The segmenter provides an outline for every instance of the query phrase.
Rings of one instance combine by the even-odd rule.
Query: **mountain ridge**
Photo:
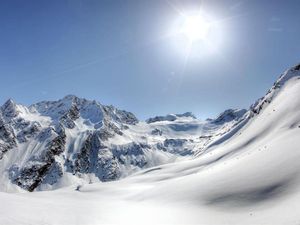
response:
[[[212,149],[236,136],[240,130],[264,110],[280,92],[286,83],[299,78],[300,64],[283,73],[270,89],[265,96],[256,101],[248,110],[226,110],[215,119],[202,121],[198,120],[192,113],[176,114],[170,114],[166,116],[157,116],[145,121],[139,121],[132,113],[118,109],[113,106],[105,106],[94,100],[89,100],[70,95],[56,101],[44,101],[33,104],[27,107],[16,103],[10,99],[1,106],[0,115],[0,190],[17,191],[24,189],[29,191],[54,189],[82,182],[112,181],[122,178],[138,171],[167,163],[192,159],[196,157],[200,157]]]
[[[233,117],[221,125],[213,124],[214,121],[204,122],[197,120],[193,113],[172,114],[173,118],[169,120],[152,121],[151,123],[140,121],[132,113],[118,109],[113,106],[105,106],[94,100],[89,100],[72,95],[68,95],[56,101],[43,101],[27,106],[16,104],[11,98],[1,106],[0,121],[1,140],[0,145],[0,163],[7,156],[2,167],[3,174],[2,179],[31,192],[38,188],[42,190],[54,187],[65,174],[69,178],[65,180],[84,180],[88,182],[115,180],[128,175],[137,170],[173,161],[183,157],[193,156],[196,149],[202,148],[213,139],[211,132],[218,131],[220,136],[224,129],[229,129],[240,119],[242,115]],[[181,137],[182,132],[191,132],[192,138]],[[136,129],[142,129],[142,135]],[[13,155],[12,151],[17,153],[17,157]],[[227,123],[228,127],[221,127]],[[121,141],[113,139],[122,139]]]

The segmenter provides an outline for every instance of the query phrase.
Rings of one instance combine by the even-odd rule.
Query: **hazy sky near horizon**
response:
[[[187,0],[183,1],[165,0],[46,0],[1,0],[0,5],[0,104],[11,97],[17,102],[27,105],[43,100],[56,100],[68,94],[72,94],[89,99],[95,99],[104,104],[111,104],[134,113],[141,119],[156,115],[191,111],[200,118],[212,117],[228,108],[246,108],[258,98],[262,96],[284,70],[300,62],[300,0]],[[209,40],[215,49],[210,51],[204,42],[193,45],[187,57],[182,38],[175,37],[169,34],[180,18],[179,12],[188,13],[198,7],[221,25],[210,29],[218,40],[218,44],[213,37]]]

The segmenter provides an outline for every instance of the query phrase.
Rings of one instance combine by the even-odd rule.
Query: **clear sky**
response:
[[[12,97],[17,102],[27,105],[43,100],[55,100],[71,94],[90,99],[95,99],[104,104],[111,104],[134,113],[141,119],[156,115],[192,111],[200,118],[212,117],[228,108],[247,108],[258,98],[262,96],[284,70],[300,61],[300,0],[205,0],[201,1],[147,0],[53,0],[49,1],[41,0],[1,0],[0,5],[0,103]],[[180,18],[180,13],[186,13],[197,8],[218,22],[218,26],[213,28],[208,38],[214,49],[210,50],[204,42],[192,46],[187,57],[182,38],[170,35]]]

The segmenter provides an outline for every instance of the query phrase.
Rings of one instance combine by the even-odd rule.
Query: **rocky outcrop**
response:
[[[93,138],[93,134],[89,134],[85,141],[84,142],[82,147],[81,148],[80,152],[75,155],[75,161],[73,166],[72,167],[73,173],[88,173],[92,170],[90,170],[91,166],[91,161],[93,146],[92,142],[94,137]]]
[[[105,106],[103,109],[107,116],[108,114],[110,118],[111,117],[116,121],[120,123],[131,125],[134,125],[138,123],[139,122],[138,120],[133,113],[125,111],[126,110],[120,110],[112,106]]]
[[[10,99],[8,100],[7,100],[1,108],[2,113],[3,117],[8,118],[12,118],[16,117],[19,113],[18,109],[17,111],[16,103],[11,99]]]
[[[102,148],[99,152],[98,150],[96,165],[95,169],[96,175],[101,181],[110,181],[118,179],[121,175],[121,172],[118,160],[115,157],[111,151],[107,148]]]
[[[75,127],[75,120],[79,118],[79,110],[76,104],[72,104],[69,110],[60,118],[60,122],[67,128],[72,129]]]
[[[174,121],[180,118],[184,118],[185,117],[193,119],[197,119],[195,118],[197,117],[190,112],[185,112],[187,113],[179,114],[169,114],[165,116],[158,116],[151,118],[147,119],[146,122],[149,123],[153,123],[163,121]]]
[[[70,166],[73,173],[78,175],[91,173],[96,175],[101,181],[105,181],[114,180],[120,177],[121,173],[119,166],[119,162],[109,148],[103,145],[102,141],[103,137],[101,132],[95,132],[89,134],[83,144],[79,153],[78,152],[75,156],[74,164]],[[69,160],[69,162],[73,160]]]
[[[32,138],[36,135],[37,135],[41,128],[41,125],[37,122],[35,122],[30,125],[28,122],[28,125],[23,128],[17,135],[17,139],[19,143],[23,143],[27,141],[31,138]]]
[[[5,123],[0,113],[0,160],[2,159],[4,154],[11,149],[16,146],[16,138],[13,130],[11,126],[10,125]]]
[[[156,128],[152,130],[151,133],[152,135],[156,135],[161,136],[163,133],[160,129]]]
[[[113,156],[117,159],[120,164],[127,165],[132,165],[141,168],[145,167],[147,163],[147,160],[145,156],[145,150],[147,150],[151,149],[151,146],[144,144],[134,142],[124,145],[118,145],[112,146],[112,150]]]
[[[286,82],[293,78],[295,78],[300,79],[300,75],[299,72],[300,68],[300,64],[298,64],[290,69],[286,70],[273,85],[268,91],[265,96],[264,96],[256,101],[255,103],[250,106],[250,111],[252,112],[252,116],[256,115],[254,114],[259,114],[262,109],[272,101],[279,91],[281,87],[283,87]]]
[[[64,133],[61,133],[50,142],[46,146],[46,148],[42,155],[35,157],[27,163],[25,167],[17,169],[15,167],[13,175],[12,174],[11,178],[17,185],[31,192],[37,188],[44,180],[47,176],[49,181],[49,171],[54,168],[58,168],[58,164],[55,160],[55,157],[59,155],[64,151],[65,147],[65,141],[66,137]]]
[[[217,117],[213,122],[219,124],[223,124],[232,121],[237,121],[241,119],[247,112],[247,110],[245,109],[230,109],[226,110]]]
[[[191,142],[191,140],[183,139],[165,139],[163,143],[163,148],[170,153],[174,154],[178,154],[183,156],[188,155],[192,155],[193,153],[192,149],[189,149],[187,144],[190,142]]]

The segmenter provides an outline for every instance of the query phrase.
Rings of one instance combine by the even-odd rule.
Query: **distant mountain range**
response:
[[[109,106],[103,105],[96,101],[88,100],[71,95],[56,101],[45,101],[34,104],[28,107],[16,103],[10,99],[0,108],[0,191],[14,191],[24,189],[29,191],[54,189],[78,183],[93,183],[99,181],[110,181],[122,178],[141,170],[168,163],[196,158],[208,152],[216,146],[239,134],[241,129],[251,125],[251,121],[276,97],[285,83],[294,79],[299,79],[300,64],[285,72],[263,98],[254,103],[248,110],[229,109],[220,114],[217,118],[203,121],[196,118],[192,113],[172,114],[151,118],[145,121],[139,121],[132,113]]]

